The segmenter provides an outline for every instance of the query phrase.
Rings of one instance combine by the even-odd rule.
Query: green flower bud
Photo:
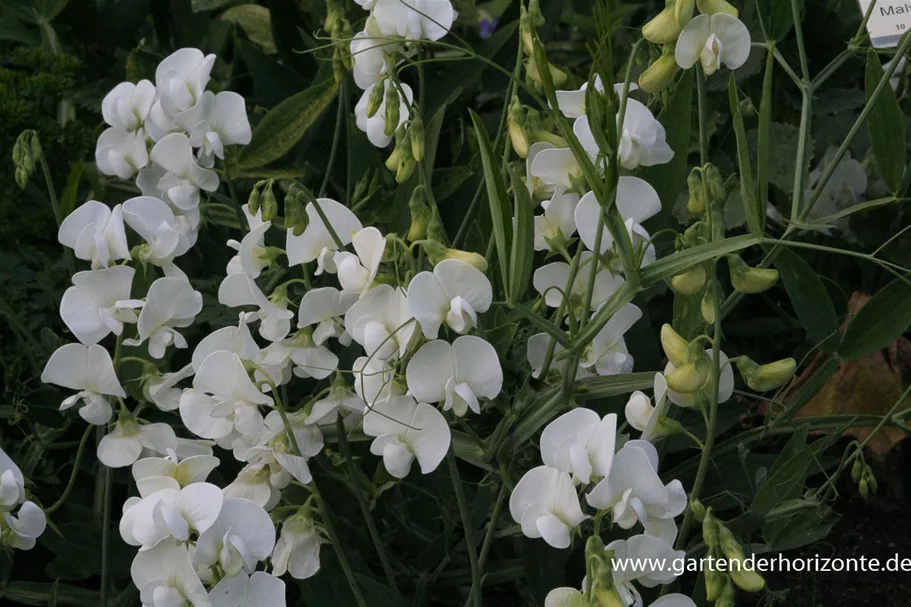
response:
[[[673,5],[665,8],[656,16],[643,26],[642,30],[642,34],[645,39],[656,44],[664,44],[672,42],[676,40],[682,30],[682,26],[678,23],[675,8]]]
[[[696,0],[696,5],[701,13],[709,15],[717,13],[727,13],[737,18],[739,14],[738,9],[725,0]]]
[[[678,367],[689,361],[689,343],[673,329],[671,325],[666,323],[661,327],[660,338],[662,347],[666,356],[671,363]]]
[[[431,264],[435,265],[446,259],[457,259],[468,263],[482,272],[486,272],[488,268],[487,260],[481,255],[476,253],[449,248],[436,241],[424,240],[421,244]]]
[[[430,208],[424,200],[426,189],[425,185],[418,185],[413,192],[409,204],[409,208],[411,219],[410,226],[406,238],[411,242],[427,238],[428,226],[433,214]]]
[[[668,387],[675,392],[686,394],[694,393],[704,387],[710,378],[710,370],[704,359],[686,363],[673,371],[665,375]]]
[[[779,275],[777,270],[762,268],[753,268],[749,266],[737,255],[729,255],[727,258],[729,263],[730,275],[732,285],[737,291],[748,294],[754,294],[763,292],[769,289],[778,281]]]
[[[759,592],[765,585],[765,581],[763,577],[755,571],[749,570],[745,568],[741,559],[741,566],[731,565],[729,572],[729,576],[732,582],[738,587],[747,592]]]
[[[695,9],[696,0],[676,0],[674,6],[674,14],[677,24],[682,28],[686,26],[692,19]]]
[[[715,165],[708,163],[703,168],[703,183],[705,190],[706,199],[711,204],[722,203],[726,200],[727,194],[720,172]]]
[[[675,292],[684,295],[693,295],[700,292],[704,288],[706,281],[706,273],[704,268],[701,264],[695,266],[684,272],[673,277],[671,281],[672,287]]]
[[[369,119],[375,116],[383,102],[383,99],[386,88],[385,81],[381,80],[374,85],[368,98],[366,110],[366,115]],[[395,88],[390,86],[387,88]]]
[[[15,180],[20,189],[24,189],[30,177],[34,171],[37,163],[43,153],[37,133],[33,130],[28,129],[22,132],[17,139],[14,144],[12,152],[12,157],[15,169]]]
[[[396,146],[387,158],[385,162],[385,166],[388,170],[396,172],[403,158],[403,153],[400,147]]]
[[[300,236],[306,229],[309,223],[309,215],[306,213],[304,201],[309,198],[303,193],[292,188],[286,195],[284,201],[284,211],[285,227],[291,229],[295,236]]]
[[[537,63],[533,56],[527,60],[525,66],[527,75],[534,84],[543,85],[543,80]],[[563,71],[548,63],[551,81],[554,87],[557,88],[563,85],[567,78],[567,74]]]
[[[735,607],[736,591],[728,578],[725,578],[725,584],[716,602],[714,607]]]
[[[702,176],[702,171],[700,167],[694,167],[691,171],[687,179],[689,195],[687,205],[687,209],[694,214],[703,214],[706,209],[706,199]]]
[[[522,125],[523,119],[523,108],[519,103],[518,98],[514,96],[509,108],[508,120],[507,121],[508,132],[513,149],[519,157],[524,158],[528,155],[529,141],[527,133]]]
[[[421,162],[424,157],[424,126],[422,121],[420,118],[416,118],[411,121],[408,131],[411,147],[411,152],[413,157],[417,162]]]
[[[440,216],[436,207],[433,207],[430,220],[427,226],[427,238],[431,240],[440,241],[440,242],[446,240],[444,230]]]
[[[719,522],[713,513],[712,508],[707,508],[704,515],[702,528],[703,540],[706,546],[711,549],[718,544],[719,538]]]
[[[399,126],[400,114],[400,104],[398,90],[394,85],[390,84],[385,91],[384,103],[385,105],[385,122],[384,135],[391,136]]]
[[[249,212],[254,215],[255,215],[259,212],[261,204],[261,196],[258,183],[253,188],[248,198],[247,205],[248,203]]]
[[[261,202],[261,216],[263,221],[273,221],[278,213],[278,207],[276,198],[273,192],[273,182],[270,180],[265,187],[263,192]]]
[[[789,381],[794,375],[796,368],[796,360],[792,358],[784,359],[763,365],[759,365],[744,355],[735,359],[734,362],[748,386],[754,391],[761,392],[777,389]]]
[[[417,163],[411,154],[407,151],[404,155],[396,171],[395,177],[395,181],[400,184],[407,182],[411,177],[416,169]]]
[[[596,602],[597,607],[625,607],[626,603],[621,599],[616,588],[609,588],[597,587],[595,592],[597,603]]]
[[[679,67],[673,55],[664,54],[653,62],[640,76],[638,81],[640,89],[651,94],[656,94],[661,92],[671,85]]]
[[[710,324],[714,324],[716,317],[715,300],[713,283],[709,283],[703,296],[700,302],[700,312],[705,323]]]
[[[706,596],[706,600],[710,602],[715,602],[720,597],[727,582],[727,576],[713,567],[708,567],[703,571],[704,575]]]
[[[690,502],[690,509],[693,513],[696,520],[701,522],[706,518],[707,510],[703,504],[697,499],[695,499]]]
[[[865,471],[865,467],[860,457],[856,457],[853,463],[851,473],[851,478],[855,483],[859,482],[862,476]]]

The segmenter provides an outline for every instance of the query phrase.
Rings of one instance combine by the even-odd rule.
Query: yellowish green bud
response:
[[[738,9],[725,0],[696,0],[696,5],[701,13],[709,15],[717,13],[726,13],[738,18],[739,13]]]
[[[702,176],[702,170],[698,167],[694,167],[691,171],[687,179],[689,196],[687,204],[687,209],[694,214],[701,214],[705,213],[706,207],[706,199]]]
[[[716,321],[715,292],[714,283],[709,282],[700,303],[700,312],[705,323],[712,324]]]
[[[385,166],[388,170],[393,171],[397,171],[400,163],[403,157],[403,153],[401,149],[397,146],[393,150],[387,158],[385,162]]]
[[[662,327],[660,333],[661,344],[664,351],[665,355],[672,364],[677,367],[681,366],[688,362],[689,358],[689,345],[687,341],[675,331],[670,324],[665,323]]]
[[[759,365],[744,355],[736,358],[734,362],[748,387],[757,392],[763,392],[776,389],[788,382],[794,375],[796,368],[796,360],[792,358],[784,359],[763,365]]]
[[[686,26],[691,20],[695,10],[696,0],[676,0],[674,4],[674,14],[677,24],[682,28]]]
[[[259,211],[261,203],[261,196],[259,188],[259,183],[253,187],[247,202],[249,210],[251,214],[256,215]]]
[[[396,182],[400,184],[407,182],[411,177],[416,169],[417,163],[416,161],[410,153],[406,153],[399,165],[396,171],[395,178]]]
[[[529,59],[525,63],[526,73],[533,82],[538,85],[543,85],[543,80],[536,61],[533,56]],[[551,81],[554,87],[557,88],[563,85],[567,78],[567,74],[563,71],[548,63]]]
[[[765,580],[758,572],[745,568],[742,559],[739,567],[733,564],[729,569],[729,576],[732,582],[738,587],[747,592],[759,592],[765,585]]]
[[[418,185],[413,192],[409,204],[409,209],[411,217],[411,223],[406,238],[411,242],[423,239],[427,237],[427,232],[428,224],[432,216],[432,211],[426,203],[424,198],[426,187],[423,185]]]
[[[422,121],[420,118],[416,118],[410,121],[410,126],[408,130],[409,138],[411,146],[411,152],[414,159],[418,162],[423,161],[424,155],[424,126]]]
[[[368,98],[366,109],[366,115],[369,119],[375,116],[383,102],[384,96],[386,90],[383,79],[374,85]],[[388,88],[392,89],[395,88],[391,86]]]
[[[665,8],[656,16],[643,26],[642,31],[643,37],[656,44],[664,44],[675,41],[683,29],[678,23],[673,5]]]
[[[298,188],[290,189],[284,199],[284,211],[285,227],[292,230],[294,236],[300,236],[306,229],[309,224],[309,217],[305,209],[305,201],[309,198]]]
[[[723,203],[727,197],[725,187],[720,172],[716,166],[708,162],[703,168],[703,183],[705,190],[706,199],[710,204]]]
[[[385,116],[384,135],[391,136],[399,126],[400,114],[400,107],[398,90],[395,86],[391,85],[386,88],[384,100],[385,108]]]
[[[694,393],[704,387],[710,379],[710,367],[704,355],[677,368],[665,376],[668,387],[672,390],[684,394]]]
[[[640,76],[638,81],[640,89],[647,93],[654,94],[660,93],[668,87],[673,81],[679,67],[674,56],[665,54],[660,57],[649,66]]]
[[[865,470],[865,467],[860,457],[859,456],[855,458],[852,466],[851,475],[852,480],[856,483],[859,482]]]
[[[278,213],[278,207],[276,198],[273,192],[273,182],[270,180],[265,187],[262,194],[261,203],[261,216],[263,221],[273,221]]]
[[[779,275],[776,269],[764,268],[755,268],[748,266],[738,255],[729,255],[728,260],[730,272],[730,277],[732,285],[737,291],[748,294],[754,294],[763,292],[769,289],[778,281]]]
[[[704,571],[704,575],[706,596],[706,600],[710,602],[715,602],[721,595],[727,581],[727,576],[713,567],[706,567]]]
[[[481,255],[476,253],[446,247],[438,242],[435,241],[425,240],[421,244],[431,264],[435,265],[446,259],[458,259],[471,265],[482,272],[486,272],[488,268],[487,260]]]
[[[508,132],[512,146],[517,155],[523,158],[527,157],[529,146],[529,141],[528,136],[522,124],[523,120],[523,109],[519,102],[517,97],[514,97],[509,109],[509,113],[507,123]]]
[[[690,502],[690,509],[693,513],[696,520],[701,522],[705,519],[707,512],[706,507],[697,499],[695,499]]]
[[[715,603],[715,607],[735,607],[736,592],[734,587],[729,578],[725,578],[725,584],[720,595]]]
[[[595,589],[596,603],[597,607],[625,607],[626,603],[621,599],[616,588],[607,588],[599,587]]]
[[[703,265],[697,265],[686,271],[673,277],[671,280],[672,287],[675,292],[684,295],[693,295],[700,292],[704,288],[706,281],[706,273]]]

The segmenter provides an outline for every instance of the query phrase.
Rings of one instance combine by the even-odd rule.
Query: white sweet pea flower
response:
[[[364,400],[356,393],[351,390],[343,383],[335,383],[330,389],[329,395],[313,404],[310,414],[306,420],[307,424],[315,425],[330,426],[335,424],[340,414],[344,414],[346,426],[350,426],[362,417],[366,407]]]
[[[24,477],[21,471],[14,461],[0,448],[0,511],[7,512],[11,510],[24,501],[25,497],[24,481]]]
[[[318,266],[315,275],[320,275],[324,270],[332,273],[336,271],[332,255],[339,248],[328,228],[323,222],[318,210],[311,201],[305,208],[308,218],[308,226],[300,236],[295,236],[292,229],[287,230],[286,252],[289,266],[308,263],[317,260]],[[361,223],[349,209],[339,202],[326,198],[318,198],[317,203],[343,246],[350,244],[354,233],[362,229]]]
[[[551,421],[541,434],[540,449],[542,460],[546,466],[569,473],[575,482],[587,484],[595,477],[606,477],[610,471],[614,454],[617,430],[617,415],[612,413],[605,415],[603,419],[595,412],[589,409],[576,408]]]
[[[385,467],[392,476],[402,479],[408,475],[414,461],[418,462],[422,474],[429,474],[437,468],[448,451],[451,440],[451,432],[443,415],[434,407],[426,403],[418,402],[411,396],[396,396],[376,402],[364,415],[363,430],[366,435],[375,437],[370,448],[372,454],[383,457]]]
[[[344,251],[334,253],[334,262],[343,292],[357,296],[361,295],[372,286],[384,254],[386,242],[384,237],[376,227],[366,227],[356,232],[352,237],[352,244],[356,253]]]
[[[516,485],[509,502],[510,512],[514,520],[522,526],[522,531],[525,536],[533,539],[542,538],[553,548],[567,548],[570,544],[570,533],[587,518],[583,513],[570,475],[560,470],[546,466],[539,466],[528,471]]]
[[[119,127],[111,127],[103,132],[97,140],[95,153],[96,165],[101,173],[118,177],[122,179],[130,179],[149,163],[149,155],[146,145],[146,134],[142,128],[132,132]]]
[[[238,498],[229,498],[224,500],[216,522],[198,537],[191,559],[197,571],[208,573],[214,567],[219,567],[226,577],[232,577],[242,573],[248,575],[254,572],[258,562],[263,561],[271,555],[275,544],[275,528],[268,513],[260,506],[249,500]]]
[[[371,117],[367,118],[367,108],[369,99],[375,86],[383,86],[385,91],[392,87],[396,87],[388,78],[379,83],[370,85],[364,92],[355,107],[356,124],[360,130],[367,134],[369,141],[378,148],[384,148],[392,142],[394,129],[387,136],[386,131],[386,104],[385,95],[376,113]],[[408,119],[411,105],[414,99],[412,89],[406,83],[401,83],[401,92],[404,92],[404,99],[399,94],[399,122],[395,125],[396,129]],[[392,0],[398,5],[408,6],[398,0]]]
[[[179,405],[179,400],[182,394],[182,389],[176,386],[179,382],[192,376],[194,370],[190,364],[178,371],[161,375],[147,375],[143,377],[143,394],[147,400],[163,411],[172,411],[177,409]]]
[[[344,323],[346,330],[356,342],[364,347],[368,356],[374,356],[381,359],[400,357],[404,355],[415,331],[414,318],[410,311],[404,291],[400,288],[394,288],[388,285],[379,285],[369,291],[346,312]]]
[[[472,336],[458,337],[451,345],[441,339],[426,343],[414,354],[406,369],[406,377],[409,391],[418,401],[432,403],[444,403],[443,410],[453,410],[457,416],[464,416],[469,409],[480,414],[479,398],[494,399],[502,389],[503,375],[498,355],[492,345],[480,337]]]
[[[231,577],[225,577],[210,591],[209,596],[211,607],[286,607],[286,591],[284,582],[278,578],[262,571],[258,571],[249,576],[242,574]]]
[[[551,148],[541,149],[535,154],[530,166],[531,184],[536,192],[540,189],[544,191],[548,190],[552,192],[557,189],[564,191],[573,190],[582,176],[582,170],[572,151],[568,148]]]
[[[236,459],[256,465],[267,465],[271,472],[273,485],[280,488],[286,486],[292,478],[303,484],[308,484],[313,480],[306,460],[317,455],[322,451],[324,444],[322,433],[316,425],[307,423],[308,416],[302,411],[287,414],[288,423],[297,445],[291,445],[281,414],[277,411],[272,411],[266,416],[264,429],[260,434],[250,437],[243,437],[234,442],[233,448]],[[283,475],[288,478],[278,480],[275,475]],[[300,455],[296,454],[296,449],[300,449]]]
[[[666,141],[666,132],[664,127],[644,104],[634,99],[628,99],[624,117],[618,153],[621,166],[631,171],[641,166],[651,166],[669,163],[675,154]],[[593,158],[597,157],[600,151],[596,140],[591,131],[588,117],[582,116],[573,125],[574,132],[585,149]]]
[[[572,193],[555,192],[551,199],[542,203],[545,213],[534,217],[534,250],[541,250],[556,251],[560,246],[564,246],[576,231],[574,212],[579,201],[579,196]]]
[[[282,523],[281,532],[272,555],[273,575],[279,576],[289,573],[294,579],[306,579],[311,577],[319,571],[320,565],[319,556],[320,546],[324,541],[317,530],[309,513],[303,509]]]
[[[182,133],[171,133],[159,140],[151,150],[150,159],[168,172],[159,180],[158,189],[166,192],[171,202],[180,209],[188,211],[198,207],[200,199],[199,190],[211,192],[218,188],[219,178],[216,172],[207,168],[200,167],[195,158],[188,137]]]
[[[290,333],[291,320],[294,312],[287,310],[287,301],[274,302],[267,298],[251,276],[245,273],[234,273],[226,276],[219,286],[218,299],[220,304],[230,307],[247,306],[251,305],[259,308],[256,314],[260,321],[259,333],[264,338],[272,342],[281,340]]]
[[[132,465],[131,472],[141,496],[146,497],[162,489],[180,489],[191,484],[204,482],[208,476],[219,464],[218,458],[211,455],[204,454],[192,455],[181,460],[175,450],[169,450],[166,457],[150,457],[139,459]]]
[[[181,349],[188,348],[187,340],[175,329],[190,326],[202,308],[202,295],[194,290],[186,278],[165,278],[156,279],[150,287],[137,324],[139,338],[124,340],[124,344],[131,346],[139,346],[148,341],[148,352],[154,358],[159,359],[163,357],[167,348],[172,345]]]
[[[232,352],[220,350],[209,355],[200,366],[194,378],[192,390],[186,390],[180,400],[179,411],[184,425],[197,436],[207,439],[223,439],[235,433],[245,436],[251,436],[263,431],[265,425],[259,406],[272,406],[273,399],[260,391],[253,383],[238,356]]]
[[[185,232],[178,227],[176,218],[170,207],[163,201],[155,197],[139,196],[123,202],[123,211],[124,221],[147,243],[141,249],[137,259],[165,268],[173,267],[173,260],[190,249],[191,243]]]
[[[138,553],[131,566],[131,576],[134,583],[140,591],[140,599],[143,607],[169,607],[176,606],[211,607],[211,603],[204,587],[193,568],[186,545],[170,541],[165,541]]]
[[[102,115],[105,122],[112,127],[116,127],[132,132],[140,128],[148,115],[155,98],[155,87],[149,80],[142,80],[138,83],[124,82],[119,84],[110,91],[102,100]]]
[[[733,369],[726,354],[722,350],[719,354],[719,361],[721,369],[719,380],[719,386],[718,403],[721,404],[729,400],[733,394],[734,386],[734,374]],[[672,403],[685,408],[694,407],[696,400],[696,393],[690,393],[686,394],[668,390],[667,396]],[[667,375],[678,368],[668,361],[663,373]],[[706,349],[706,355],[711,362],[713,355],[713,349]],[[704,390],[712,390],[709,384]]]
[[[176,51],[164,59],[157,67],[155,77],[157,90],[162,110],[168,116],[176,117],[179,113],[193,108],[200,100],[210,77],[210,73],[216,58],[215,54],[204,55],[200,50],[193,48],[184,48]]]
[[[280,490],[290,482],[290,477],[287,473],[273,474],[269,466],[263,463],[249,464],[242,469],[234,480],[223,489],[224,498],[241,498],[250,500],[268,511],[277,505],[281,496]]]
[[[5,546],[14,549],[29,550],[35,547],[37,538],[45,531],[47,522],[45,512],[32,501],[24,501],[15,516],[12,512],[3,512],[0,521],[0,546]]]
[[[58,233],[58,241],[65,246],[73,249],[78,259],[91,261],[93,270],[104,268],[114,261],[131,259],[123,222],[123,211],[121,205],[117,205],[112,209],[99,201],[89,200],[77,208],[62,221]]]
[[[224,499],[221,491],[217,486],[202,482],[188,485],[181,489],[163,489],[143,498],[131,497],[124,503],[122,516],[119,525],[120,534],[126,543],[134,546],[151,547],[171,537],[180,542],[188,542],[193,532],[201,534],[211,527],[218,518]]]
[[[310,327],[316,325],[312,337],[315,344],[323,345],[331,338],[337,338],[341,345],[349,345],[351,340],[342,323],[341,319],[356,299],[346,295],[332,287],[312,289],[305,293],[300,303],[298,315],[298,328]]]
[[[624,335],[642,316],[642,311],[636,306],[630,303],[617,311],[598,333],[586,349],[580,363],[582,367],[593,370],[599,375],[604,376],[631,372],[633,368],[633,358],[629,353],[625,344]]]
[[[555,91],[557,101],[559,110],[568,118],[575,119],[585,116],[585,97],[588,86],[588,82],[584,82],[578,90],[559,90]],[[604,91],[603,83],[599,75],[595,75],[595,89],[600,92]],[[614,85],[614,90],[618,96],[622,96],[624,85],[622,82]],[[639,88],[635,82],[629,83],[629,91],[632,92]]]
[[[112,332],[117,336],[122,333],[124,323],[136,323],[138,318],[135,310],[143,305],[143,301],[130,298],[132,282],[135,271],[127,266],[115,266],[99,270],[78,272],[72,276],[73,286],[67,289],[61,300],[60,309],[61,318],[76,338],[85,345],[95,344]]]
[[[323,346],[316,345],[310,335],[308,330],[300,330],[288,338],[274,342],[261,351],[255,362],[267,367],[283,368],[290,363],[294,364],[294,374],[299,377],[306,378],[324,379],[333,373],[338,367],[338,357],[330,350]]]
[[[671,545],[676,538],[677,528],[673,519],[685,510],[687,502],[686,494],[680,481],[674,480],[664,486],[657,472],[658,455],[653,445],[645,440],[628,441],[616,454],[609,474],[585,497],[590,506],[602,510],[611,510],[613,522],[624,529],[631,529],[637,522],[641,522],[647,534],[657,537]]]
[[[403,51],[403,47],[400,41],[392,39],[381,31],[375,19],[371,16],[367,19],[364,30],[356,33],[350,44],[350,53],[354,62],[353,75],[356,85],[362,89],[366,89],[380,80],[388,71],[394,67],[393,57]]]
[[[246,273],[252,278],[258,278],[264,269],[271,265],[272,259],[268,253],[264,243],[265,234],[271,226],[271,222],[263,222],[246,234],[241,241],[229,240],[227,244],[238,252],[229,262],[227,268],[227,273]]]
[[[533,143],[529,148],[525,159],[526,175],[526,184],[530,195],[534,198],[542,199],[552,197],[554,193],[554,188],[550,185],[544,184],[539,177],[534,174],[532,169],[534,161],[538,154],[545,150],[555,149],[554,145],[550,143],[541,141]]]
[[[441,324],[445,323],[450,329],[460,334],[466,333],[477,325],[477,314],[485,312],[489,309],[493,298],[492,287],[488,278],[479,270],[466,262],[455,259],[445,259],[436,265],[431,273],[426,271],[419,273],[413,278],[408,287],[408,305],[411,312],[420,324],[425,338],[436,339]]]
[[[584,592],[568,587],[562,587],[551,590],[545,598],[544,607],[588,607],[589,603],[584,599]],[[651,603],[648,607],[696,607],[695,603],[685,595],[677,593],[672,593],[661,597]],[[641,597],[637,601],[638,593],[634,588],[632,593],[629,587],[616,589],[622,602],[616,605],[632,605],[636,607],[642,607]],[[583,585],[583,590],[587,585],[587,581]]]
[[[205,359],[215,351],[224,350],[234,353],[242,360],[253,361],[261,351],[250,333],[247,323],[247,313],[240,313],[239,325],[224,327],[213,332],[203,339],[194,350],[191,361],[192,371],[191,375],[198,371]]]
[[[355,360],[352,368],[355,392],[371,407],[377,402],[393,396],[404,395],[405,389],[395,378],[395,370],[386,360],[381,360],[376,357],[370,358],[364,356]]]
[[[166,454],[169,450],[173,451],[177,445],[177,440],[173,429],[167,423],[158,423],[140,424],[130,413],[123,413],[120,417],[111,431],[102,438],[97,447],[97,457],[102,464],[111,468],[116,468],[130,466],[139,459],[141,455]]]
[[[373,17],[376,21],[378,29],[387,36],[401,36],[409,40],[420,40],[424,39],[434,41],[444,37],[452,26],[456,17],[456,13],[450,0],[410,0],[406,2],[399,0],[375,0],[372,12]]]
[[[706,75],[711,75],[723,65],[732,70],[741,67],[749,57],[751,46],[751,37],[748,29],[737,17],[721,12],[710,15],[700,15],[692,19],[681,32],[676,42],[675,57],[679,66],[684,69],[692,68],[699,61]]]
[[[632,584],[633,581],[649,588],[670,583],[676,579],[674,562],[684,560],[687,554],[682,550],[674,550],[672,545],[656,537],[639,534],[626,539],[618,539],[608,544],[605,549],[613,552],[613,562],[617,565],[612,571],[613,581],[620,591],[632,600],[627,600],[625,604],[632,604],[637,600],[642,604],[638,592]],[[662,607],[676,606],[674,601],[667,604],[657,603]],[[642,563],[647,563],[643,568]]]
[[[642,432],[640,439],[646,441],[653,441],[663,436],[658,424],[660,417],[665,414],[668,405],[667,396],[668,391],[666,381],[663,374],[656,372],[654,382],[654,393],[655,405],[653,406],[649,397],[640,391],[634,392],[630,397],[625,407],[625,416],[630,426]]]
[[[80,416],[90,424],[99,425],[107,424],[112,415],[112,409],[104,395],[126,398],[126,394],[117,379],[110,355],[106,349],[98,345],[85,346],[80,344],[67,344],[57,349],[50,357],[41,375],[41,382],[62,386],[79,392],[61,402],[60,410],[66,410],[81,401],[83,405],[79,410]]]
[[[532,368],[532,376],[536,378],[540,378],[540,374],[543,369],[544,362],[553,337],[545,333],[539,333],[529,337],[526,347],[526,358]],[[559,354],[565,350],[559,343],[554,343],[554,355],[550,367],[551,372],[562,373],[566,363],[565,357],[560,357]],[[580,365],[577,369],[576,377],[580,379],[587,377],[591,377],[595,374]]]
[[[627,221],[631,220],[637,225],[658,214],[661,210],[661,202],[655,189],[646,181],[637,177],[621,176],[618,181],[616,196],[616,206],[622,218]],[[575,222],[579,237],[589,251],[594,251],[601,208],[593,192],[588,192],[580,200],[575,210]],[[601,254],[605,253],[613,247],[613,238],[607,228],[603,228],[601,243]]]
[[[224,159],[224,147],[228,145],[246,145],[251,141],[252,132],[247,116],[244,98],[239,94],[229,91],[224,91],[216,94],[206,90],[194,106],[176,116],[176,123],[189,133],[189,142],[192,147],[201,149],[202,156],[211,160],[213,156]]]
[[[556,262],[537,268],[533,275],[533,287],[543,296],[546,306],[554,308],[558,308],[563,300],[564,295],[563,291],[566,287],[571,273],[570,265],[564,262]],[[591,310],[595,311],[624,285],[624,279],[601,265],[597,273],[592,293]],[[588,250],[582,253],[579,267],[569,293],[569,303],[577,313],[581,310],[590,272],[589,263],[593,256]]]

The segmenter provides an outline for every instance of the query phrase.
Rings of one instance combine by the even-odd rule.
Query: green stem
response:
[[[62,225],[63,218],[55,188],[44,153],[42,149],[38,157],[42,172],[55,218],[58,228]],[[75,273],[75,267],[73,253],[70,248],[64,246],[64,253],[68,270],[71,275]]]
[[[51,514],[60,508],[66,502],[74,487],[80,465],[89,437],[91,436],[93,427],[88,425],[78,445],[78,449],[73,462],[73,468],[67,484],[63,492],[55,503],[45,509],[45,514]]]
[[[447,461],[460,513],[468,555],[472,581],[470,593],[474,607],[482,607],[481,584],[481,576],[478,557],[475,547],[474,531],[467,502],[458,469],[454,451],[451,447],[447,454]]]
[[[341,135],[341,129],[345,116],[345,106],[344,99],[347,94],[347,77],[341,82],[337,102],[338,107],[333,140],[331,145],[330,152],[324,177],[318,191],[318,197],[324,197],[330,180],[331,172],[335,162],[338,150],[338,146]]]
[[[104,481],[104,499],[102,529],[102,551],[101,574],[100,603],[102,607],[108,607],[108,591],[110,572],[110,552],[109,547],[111,519],[113,481],[113,469],[105,466]]]

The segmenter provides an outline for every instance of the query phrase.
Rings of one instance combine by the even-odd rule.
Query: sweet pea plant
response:
[[[497,33],[505,41],[515,30],[516,60],[511,72],[461,39],[458,12],[449,0],[356,0],[360,8],[328,2],[317,54],[328,68],[294,105],[282,103],[251,126],[244,96],[209,85],[216,55],[182,47],[158,63],[153,80],[120,83],[104,96],[95,159],[98,171],[134,194],[122,201],[87,199],[59,220],[58,238],[75,268],[58,310],[72,338],[49,356],[40,380],[63,389],[59,408],[87,423],[67,490],[46,504],[13,460],[0,450],[0,544],[9,549],[32,550],[74,488],[80,460],[97,427],[104,529],[99,603],[156,607],[279,607],[300,594],[304,604],[539,604],[549,607],[729,607],[749,592],[773,599],[762,576],[749,570],[677,569],[689,557],[709,556],[742,562],[748,554],[796,547],[828,532],[836,479],[847,468],[865,493],[877,484],[857,442],[839,459],[822,461],[833,439],[807,440],[807,430],[843,429],[859,419],[793,419],[817,387],[787,386],[800,365],[791,357],[756,362],[727,343],[725,319],[737,307],[784,283],[798,315],[833,360],[853,360],[883,346],[897,334],[870,329],[885,317],[902,331],[905,270],[876,256],[809,242],[806,235],[837,233],[853,213],[899,201],[909,180],[883,120],[895,112],[908,36],[886,66],[869,50],[866,103],[844,140],[810,171],[809,133],[814,95],[845,63],[867,49],[862,27],[846,50],[813,76],[805,52],[799,2],[731,4],[725,0],[671,0],[627,41],[615,3],[603,0],[590,9],[598,34],[582,81],[549,60],[545,14],[536,0],[518,4],[519,22]],[[458,122],[482,179],[455,232],[434,174],[447,103],[432,105],[425,70],[448,61],[476,64],[509,78],[498,124],[469,109]],[[795,250],[853,255],[899,276],[838,338],[824,314],[826,290]],[[802,100],[789,201],[770,188],[773,91],[782,76],[794,82]],[[322,181],[261,168],[288,153],[335,97],[339,113]],[[385,155],[384,168],[339,185],[332,180],[341,148],[369,143]],[[231,229],[227,267],[203,258],[204,277],[188,273],[186,264],[202,233]],[[108,547],[116,532],[132,551],[131,587],[115,594]],[[12,151],[21,183],[46,162],[34,132],[25,132]],[[210,308],[229,309],[234,321],[191,341],[197,320]],[[757,109],[738,78],[752,59],[765,60]],[[875,170],[852,159],[848,149],[862,128],[869,127]],[[713,149],[719,122],[730,125],[735,158],[723,163]],[[768,418],[751,428],[736,424],[739,413],[755,402],[767,402]],[[525,576],[543,576],[515,594],[504,600],[496,588]],[[890,194],[861,205],[870,171]],[[903,425],[900,401],[874,426]],[[798,68],[778,48],[789,36],[796,40]],[[666,221],[679,192],[684,226]],[[373,204],[383,188],[395,189],[393,205]],[[327,574],[339,581],[332,590],[312,590]],[[752,450],[764,442],[782,451],[778,458]],[[829,478],[806,489],[809,475],[822,470]],[[650,343],[663,353],[637,360]],[[732,225],[729,215],[735,205],[745,219]],[[757,122],[755,140],[747,138],[747,121]],[[125,494],[113,489],[122,468]]]

